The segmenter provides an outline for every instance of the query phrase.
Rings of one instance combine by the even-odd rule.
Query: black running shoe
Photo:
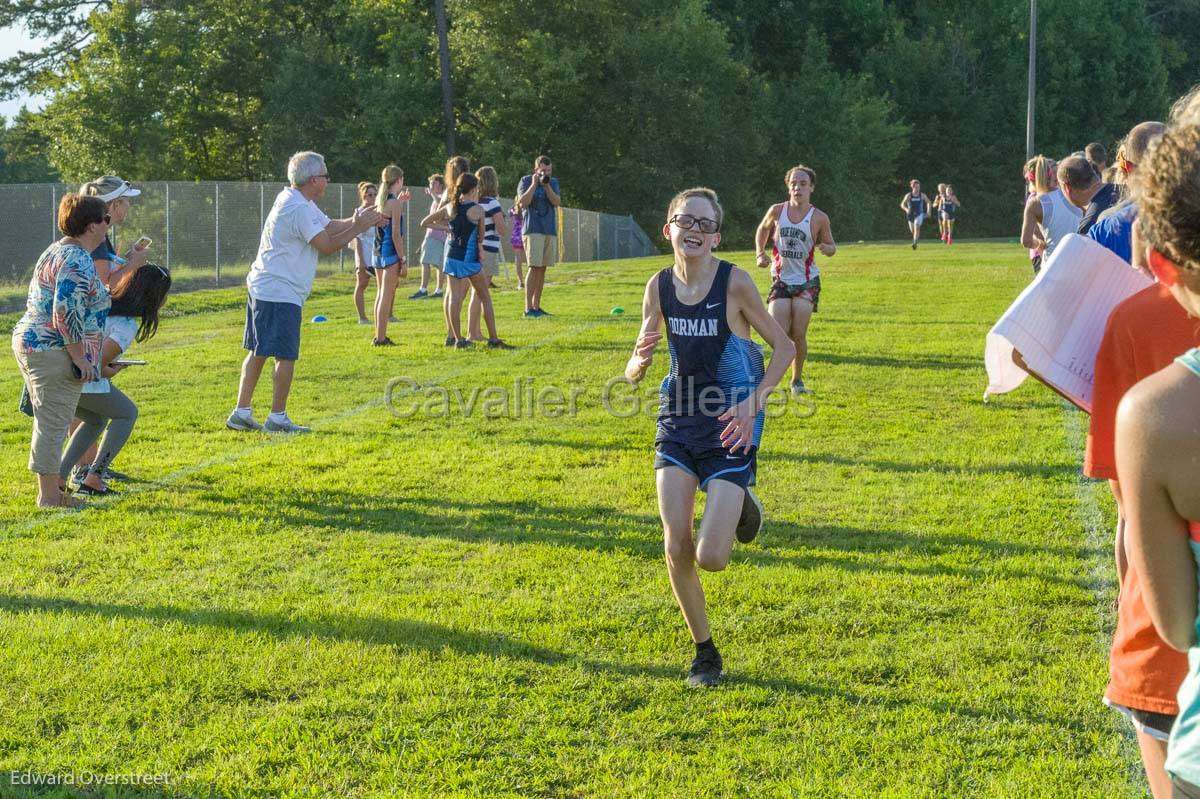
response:
[[[720,653],[713,647],[697,655],[692,662],[687,681],[689,687],[698,688],[713,687],[717,685],[723,673],[723,663]]]
[[[490,349],[512,350],[516,348],[499,338],[488,339],[487,346]]]
[[[763,522],[763,506],[750,487],[747,487],[739,520],[735,532],[737,540],[742,543],[749,543],[753,541],[761,530]]]

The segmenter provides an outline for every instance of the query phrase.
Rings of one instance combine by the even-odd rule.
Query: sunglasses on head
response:
[[[669,224],[674,224],[682,230],[690,231],[694,229],[698,226],[701,232],[705,234],[711,234],[716,233],[719,229],[719,222],[706,218],[701,218],[686,214],[677,214],[668,220]]]

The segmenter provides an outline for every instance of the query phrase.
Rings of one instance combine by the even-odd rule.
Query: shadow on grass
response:
[[[142,514],[210,517],[242,522],[254,519],[288,528],[310,527],[348,533],[398,534],[422,538],[441,538],[470,544],[545,545],[603,553],[616,552],[653,561],[662,558],[661,522],[657,516],[619,512],[604,506],[557,507],[529,501],[456,501],[435,497],[377,497],[338,491],[309,491],[297,496],[259,497],[254,512],[233,497],[217,495],[204,487],[205,500],[231,506],[227,508],[140,508]],[[1088,578],[1005,566],[1004,559],[1026,556],[1084,559],[1096,553],[1084,546],[1033,545],[1021,542],[993,541],[965,536],[924,535],[907,531],[830,526],[811,527],[770,519],[760,545],[734,547],[734,561],[754,565],[813,569],[827,567],[853,573],[952,578],[976,583],[998,579],[1028,580],[1090,591]],[[988,568],[929,560],[960,558],[974,554]],[[881,554],[893,555],[892,561],[871,557]]]
[[[887,471],[906,474],[932,472],[954,476],[976,475],[981,476],[994,476],[998,474],[1007,474],[1046,479],[1080,476],[1080,467],[1074,464],[1001,463],[970,466],[939,462],[913,463],[867,458],[849,458],[837,455],[792,453],[773,450],[769,453],[769,458],[816,465],[859,466],[878,471]]]
[[[1021,476],[1049,479],[1059,477],[1079,477],[1081,468],[1075,464],[1040,464],[1016,462],[978,465],[964,465],[942,462],[914,463],[868,458],[851,458],[829,454],[805,453],[791,453],[771,447],[763,456],[763,461],[782,460],[811,465],[831,465],[857,467],[904,474],[933,472],[954,476],[1012,474]],[[572,449],[610,453],[617,452],[646,452],[647,464],[651,462],[653,448],[649,443],[631,442],[626,439],[619,441],[604,441],[563,438],[556,439],[529,437],[519,440],[523,444],[533,447],[564,447]]]
[[[869,366],[881,368],[904,369],[961,370],[984,371],[984,364],[982,358],[968,358],[917,356],[895,358],[875,355],[847,355],[817,351],[810,351],[807,361],[837,365]]]
[[[307,638],[391,646],[403,651],[439,653],[447,649],[463,654],[518,659],[549,667],[576,667],[592,674],[626,678],[662,680],[683,687],[683,668],[603,660],[561,652],[502,633],[466,631],[416,620],[332,613],[315,618],[216,608],[190,608],[167,605],[140,606],[40,596],[0,594],[0,610],[15,613],[57,613],[172,624],[269,635],[279,640]],[[984,709],[945,701],[887,697],[861,693],[833,685],[808,683],[787,678],[735,673],[728,675],[725,684],[760,688],[793,696],[839,700],[850,705],[876,707],[898,711],[920,707],[973,720],[1005,721],[1043,725],[1083,732],[1090,729],[1078,720],[1029,712],[1019,712],[1002,705]]]

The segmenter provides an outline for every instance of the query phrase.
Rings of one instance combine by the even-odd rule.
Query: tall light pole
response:
[[[1028,70],[1027,120],[1026,135],[1026,161],[1034,156],[1035,104],[1036,64],[1037,0],[1030,0],[1030,20]]]
[[[443,111],[446,128],[446,143],[448,156],[454,156],[456,151],[455,138],[455,120],[450,70],[450,59],[448,43],[448,29],[445,5],[445,0],[435,0],[436,25],[439,42],[439,50]]]

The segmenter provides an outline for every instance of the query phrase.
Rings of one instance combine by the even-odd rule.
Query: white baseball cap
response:
[[[106,175],[88,184],[97,192],[107,189],[105,193],[97,193],[96,196],[103,201],[109,202],[122,197],[135,197],[140,195],[141,191],[133,187],[131,183],[117,176]]]

